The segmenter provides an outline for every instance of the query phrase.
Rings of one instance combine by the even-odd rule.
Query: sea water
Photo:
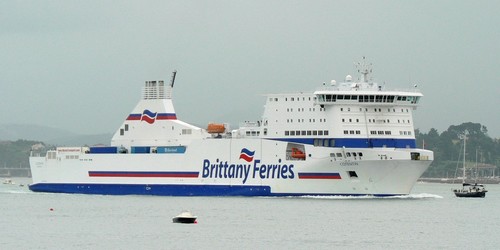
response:
[[[456,198],[450,189],[460,185],[417,183],[409,196],[383,198],[363,197],[272,197],[190,197],[124,196],[35,193],[28,190],[29,179],[14,179],[15,184],[0,184],[0,249],[333,249],[497,249],[500,243],[497,231],[500,227],[500,185],[487,185],[489,191],[484,199]],[[187,209],[198,216],[198,224],[172,224],[172,217]]]

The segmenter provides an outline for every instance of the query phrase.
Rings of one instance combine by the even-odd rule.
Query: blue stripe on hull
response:
[[[28,186],[30,190],[36,192],[69,193],[94,194],[115,195],[152,195],[175,196],[270,196],[270,186],[242,186],[220,185],[189,185],[155,184],[151,185],[141,184],[72,184],[46,183],[39,183]]]
[[[162,184],[147,185],[145,184],[82,184],[37,183],[29,186],[30,190],[36,192],[63,193],[95,194],[108,195],[147,195],[170,196],[282,196],[367,196],[382,197],[403,195],[407,194],[373,194],[329,193],[271,193],[271,188],[268,186],[244,186],[222,185],[184,185]]]

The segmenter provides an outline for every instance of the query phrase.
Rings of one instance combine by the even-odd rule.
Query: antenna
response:
[[[171,87],[173,88],[174,84],[177,71],[175,69],[172,73],[171,83]]]
[[[368,63],[367,64],[366,59],[363,55],[361,62],[355,63],[355,67],[357,68],[358,73],[362,73],[362,77],[361,81],[364,82],[368,82],[368,74],[372,73],[372,63]]]

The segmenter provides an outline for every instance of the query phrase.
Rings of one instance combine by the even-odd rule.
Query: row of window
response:
[[[329,133],[328,130],[295,130],[297,131],[291,130],[293,131],[285,131],[285,136],[309,136],[311,135],[316,136],[316,135],[320,136],[325,135],[326,137]],[[373,131],[373,130],[369,132],[372,135],[392,135],[392,131]],[[358,130],[345,130],[342,132],[346,135],[360,135],[362,131]],[[399,131],[400,135],[412,135],[412,131]],[[257,130],[257,134],[251,134],[254,135],[259,135],[259,133]],[[249,133],[250,131],[247,131],[247,135],[251,135]]]
[[[334,147],[335,145],[335,140],[333,139],[314,139],[314,146],[317,147]]]
[[[257,131],[253,130],[251,131],[246,131],[246,136],[258,136],[260,135],[260,131]]]
[[[345,157],[352,157],[350,156],[357,157],[357,156],[362,157],[363,155],[363,153],[361,152],[345,152]],[[337,157],[342,158],[343,156],[343,154],[339,152],[335,153],[331,153],[330,156],[333,157]]]
[[[377,119],[379,120],[373,119],[368,119],[368,122],[371,123],[390,123],[390,121],[388,118],[387,120],[383,119]],[[342,121],[343,122],[347,122],[345,121],[352,122],[353,122],[353,119],[348,119],[348,120],[343,118]],[[406,121],[405,120],[401,120],[397,119],[398,123],[406,123]],[[358,123],[359,123],[359,119],[355,119],[355,122]],[[410,123],[410,120],[407,120],[408,123]]]
[[[327,130],[293,130],[289,131],[285,131],[285,136],[311,136],[309,135],[317,136],[321,136],[325,135],[325,136],[329,135],[329,131]]]
[[[390,135],[393,133],[390,131],[370,131],[370,134],[373,135]],[[400,135],[412,135],[412,132],[410,131],[399,131]],[[344,134],[347,134],[345,133],[346,131],[344,130]]]
[[[350,113],[351,109],[350,107],[347,108],[340,108],[340,111],[344,112],[343,111],[345,110]],[[382,109],[380,108],[373,108],[374,112],[382,112]],[[367,108],[365,108],[365,112],[367,112],[370,110]],[[389,108],[388,107],[387,112],[391,112],[391,109]],[[401,108],[401,112],[405,112],[405,109]],[[363,110],[363,108],[359,108],[359,111],[362,112]],[[395,107],[394,109],[393,107],[392,112],[396,112]],[[409,111],[409,109],[406,109],[406,113],[410,112]]]
[[[400,101],[404,101],[409,102],[413,104],[418,103],[420,97],[416,96],[404,96],[382,95],[330,95],[327,94],[323,95],[318,95],[318,100],[321,102],[330,102],[343,101],[345,100],[350,101],[352,100],[360,102],[367,102],[388,103],[393,103],[395,100]]]
[[[370,134],[373,135],[390,135],[393,133],[390,131],[370,131]],[[357,135],[361,134],[360,131],[361,130],[345,130],[343,131],[345,135],[350,134],[357,134]],[[399,131],[400,135],[412,135],[412,131]]]
[[[287,100],[294,101],[300,101],[302,98],[302,101],[311,101],[311,97],[301,97],[303,98],[297,97],[285,97],[285,101],[289,101]],[[278,102],[279,100],[278,98],[274,97],[270,97],[269,100],[271,102]],[[316,100],[316,97],[312,97],[312,100]]]
[[[305,108],[297,108],[297,112],[305,112]],[[294,112],[294,109],[292,108],[287,108],[287,112]],[[308,110],[311,112],[315,112],[315,108],[309,108]],[[320,106],[319,111],[325,111],[325,108],[321,108]]]
[[[385,135],[383,134],[387,135],[391,135],[391,131],[370,131],[370,134],[373,135],[378,135],[376,134],[381,135]]]
[[[352,100],[360,102],[368,102],[389,103],[393,103],[395,100],[400,101],[404,101],[409,102],[413,104],[418,103],[420,96],[405,96],[383,95],[330,95],[326,94],[324,95],[318,95],[318,100],[321,102],[333,102],[346,100],[348,101]],[[302,98],[302,101],[307,101],[305,100],[311,101],[311,97],[285,97],[285,101],[300,101]],[[270,102],[274,101],[276,102],[280,100],[275,97],[270,97],[269,100]],[[317,98],[313,96],[312,100],[316,100]]]
[[[361,131],[359,130],[345,130],[343,131],[345,135],[350,134],[357,134],[357,135],[361,134]]]
[[[79,156],[77,155],[66,155],[65,157],[67,160],[72,159],[79,159]]]
[[[301,123],[305,122],[305,119],[298,119],[296,121],[299,123],[303,122]],[[294,121],[294,119],[287,119],[287,123],[293,123]],[[319,120],[319,122],[326,122],[326,119],[321,118],[317,120]],[[316,119],[309,119],[309,122],[315,123],[316,121]]]

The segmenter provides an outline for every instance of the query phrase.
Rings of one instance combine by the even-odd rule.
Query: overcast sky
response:
[[[313,91],[324,82],[340,81],[348,74],[356,75],[353,64],[363,56],[373,63],[374,79],[388,88],[407,88],[417,83],[424,96],[415,115],[415,126],[425,132],[434,127],[440,132],[464,122],[476,122],[485,125],[492,137],[500,138],[500,1],[290,1],[234,1],[101,1],[0,1],[0,124],[14,123],[43,125],[83,134],[114,133],[135,106],[141,95],[142,84],[148,80],[169,80],[173,69],[179,70],[173,95],[178,119],[204,127],[210,121],[227,122],[237,126],[240,121],[261,119],[265,99],[261,94],[284,92]]]

